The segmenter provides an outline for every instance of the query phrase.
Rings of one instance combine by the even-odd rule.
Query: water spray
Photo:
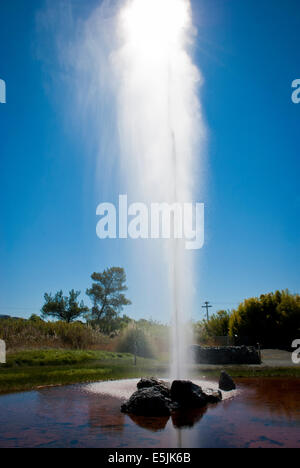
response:
[[[116,78],[117,110],[121,148],[121,157],[126,167],[129,185],[134,181],[143,181],[140,185],[136,182],[136,192],[151,201],[164,201],[170,203],[183,203],[193,199],[193,190],[198,137],[204,133],[200,112],[200,107],[197,93],[200,75],[191,58],[190,48],[194,31],[192,24],[190,0],[127,0],[120,10],[118,18],[119,46],[111,55]],[[181,379],[187,377],[187,341],[185,335],[185,329],[191,313],[191,305],[189,301],[192,294],[193,258],[185,252],[181,241],[175,238],[163,245],[164,255],[169,266],[168,289],[170,293],[170,307],[172,311],[172,321],[171,378]],[[157,258],[161,262],[162,255],[158,252]]]

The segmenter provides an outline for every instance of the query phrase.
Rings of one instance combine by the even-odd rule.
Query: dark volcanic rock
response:
[[[221,401],[222,401],[222,394],[220,390],[216,391],[209,389],[208,388],[205,392],[205,395],[208,403],[217,403]]]
[[[232,378],[224,371],[222,371],[220,376],[219,383],[219,388],[224,391],[228,391],[236,389],[236,386]]]
[[[144,378],[140,378],[142,379],[137,383],[137,387],[138,389],[145,388],[162,385],[167,386],[166,382],[165,382],[154,377],[148,377]]]
[[[151,378],[142,378],[137,384],[137,388],[139,389],[148,388],[152,388],[154,387],[164,395],[165,397],[170,398],[170,389],[168,383],[161,380],[159,380],[153,377],[149,377]]]
[[[207,402],[206,396],[202,391],[201,387],[191,382],[192,381],[175,380],[172,384],[170,393],[172,402],[174,402],[177,406],[181,407],[192,408],[190,407],[199,408],[205,406]]]
[[[168,383],[157,379],[153,378],[143,378],[137,383],[138,390],[130,397],[128,401],[121,406],[122,412],[137,416],[169,416],[171,412],[182,412],[179,410],[185,410],[185,412],[192,409],[199,409],[203,408],[209,403],[216,403],[222,400],[222,395],[220,391],[215,391],[208,389],[205,394],[201,387],[190,381],[176,380],[172,383],[171,390]]]
[[[135,415],[146,416],[162,416],[170,414],[171,400],[164,395],[159,389],[158,387],[154,386],[152,387],[142,388],[137,391],[132,395],[128,401],[121,406],[121,411],[125,413],[130,413]]]

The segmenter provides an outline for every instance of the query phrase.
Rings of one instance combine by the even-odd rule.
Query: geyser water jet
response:
[[[200,73],[193,63],[190,52],[194,31],[192,23],[191,6],[189,0],[128,0],[120,8],[117,25],[119,45],[110,57],[117,78],[116,84],[117,110],[121,148],[121,156],[131,184],[135,183],[135,191],[151,202],[183,203],[194,199],[194,176],[196,168],[196,154],[204,134],[199,102],[197,94],[200,80]],[[173,239],[164,244],[164,250],[169,266],[169,285],[172,314],[172,361],[171,378],[176,379],[187,378],[187,344],[186,330],[191,314],[191,299],[193,284],[193,255],[185,251],[182,239]]]
[[[82,42],[79,66],[82,76],[80,80],[80,96],[90,100],[91,108],[96,109],[95,118],[90,125],[94,125],[101,137],[101,153],[105,155],[113,147],[112,153],[118,154],[120,158],[118,166],[120,177],[117,181],[122,194],[127,194],[129,203],[139,201],[150,207],[152,203],[181,204],[201,202],[199,188],[202,184],[199,178],[203,164],[203,142],[205,134],[198,94],[201,74],[193,62],[191,54],[195,32],[192,22],[192,13],[190,0],[103,0],[100,7],[95,10],[85,25],[85,38]],[[194,289],[194,265],[195,251],[185,249],[185,239],[176,239],[174,234],[171,239],[143,240],[143,247],[135,240],[133,258],[140,253],[144,267],[148,268],[146,274],[154,278],[156,296],[151,305],[164,321],[171,317],[172,327],[172,365],[170,378],[175,379],[188,378],[186,349],[190,340],[188,323],[191,317]],[[100,158],[102,175],[107,160]],[[102,185],[108,182],[111,177],[102,178]],[[162,285],[157,295],[157,282]],[[103,142],[109,142],[109,147],[103,146]],[[86,92],[81,88],[86,84]]]

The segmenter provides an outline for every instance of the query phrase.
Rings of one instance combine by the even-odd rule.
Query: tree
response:
[[[220,310],[216,314],[212,314],[208,320],[205,319],[194,324],[194,329],[195,335],[199,341],[203,344],[208,344],[212,345],[217,344],[216,337],[227,337],[229,334],[229,329],[230,311]]]
[[[128,326],[132,321],[132,319],[125,315],[121,316],[117,316],[113,318],[109,317],[108,318],[104,316],[100,319],[94,321],[92,320],[90,321],[91,325],[96,324],[99,331],[103,334],[107,335],[114,336],[118,334]]]
[[[230,313],[226,311],[222,310],[210,316],[209,321],[205,320],[204,321],[204,327],[208,335],[213,337],[214,336],[228,336],[229,330],[229,323]]]
[[[29,321],[37,323],[39,323],[43,322],[42,318],[36,314],[32,314],[29,319]]]
[[[127,290],[126,281],[126,275],[123,268],[116,267],[112,267],[105,270],[101,273],[93,273],[91,276],[92,280],[95,281],[90,289],[87,289],[86,293],[91,299],[93,304],[92,313],[92,319],[97,321],[106,320],[112,320],[118,317],[124,306],[132,304],[130,300],[126,298],[123,292]]]
[[[45,302],[41,310],[43,319],[50,316],[66,322],[68,323],[72,322],[81,316],[81,315],[89,310],[84,304],[82,300],[80,303],[77,301],[80,291],[75,291],[72,289],[69,293],[69,297],[63,295],[63,291],[60,291],[55,294],[55,296],[46,293],[44,296]]]
[[[264,347],[284,347],[288,348],[299,332],[300,318],[300,296],[297,294],[293,295],[287,290],[262,295],[258,298],[254,298],[246,299],[237,309],[233,311],[229,321],[229,332],[231,336],[237,336],[242,341],[246,339],[253,344],[257,342],[261,343]]]

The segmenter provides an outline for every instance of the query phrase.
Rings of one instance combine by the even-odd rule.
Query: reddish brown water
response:
[[[175,415],[170,418],[152,418],[130,417],[120,412],[121,395],[117,391],[118,383],[114,384],[116,391],[111,394],[102,394],[97,391],[97,387],[89,385],[50,388],[32,392],[9,395],[0,397],[0,447],[179,447],[189,448],[196,447],[300,447],[300,379],[245,379],[237,381],[239,391],[236,396],[216,405],[211,405],[200,411],[193,411]]]

